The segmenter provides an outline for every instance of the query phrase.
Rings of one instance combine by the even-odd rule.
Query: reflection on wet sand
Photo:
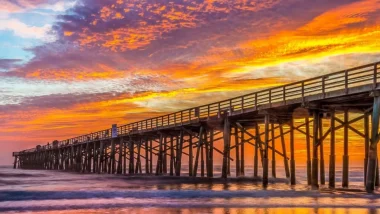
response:
[[[182,178],[134,176],[123,176],[69,173],[57,171],[17,170],[9,168],[0,168],[0,175],[6,175],[0,177],[0,212],[15,213],[19,212],[46,213],[213,213],[217,214],[222,213],[240,214],[249,213],[345,213],[377,213],[376,209],[380,207],[380,194],[367,194],[363,189],[362,169],[358,167],[350,171],[351,180],[350,189],[341,189],[331,190],[326,186],[321,186],[320,191],[311,191],[305,182],[305,177],[300,166],[297,179],[299,183],[291,187],[282,174],[278,174],[279,179],[274,180],[267,188],[263,188],[260,181],[256,182],[248,176],[253,172],[247,169],[247,178],[231,179],[226,182],[221,179],[208,180],[202,179],[193,180],[188,178]]]

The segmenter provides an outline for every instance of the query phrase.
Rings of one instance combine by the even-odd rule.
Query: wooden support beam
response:
[[[110,162],[111,166],[111,170],[109,170],[109,174],[111,172],[113,174],[115,174],[116,168],[115,170],[116,166],[115,168],[116,164],[115,157],[115,141],[113,138],[111,141],[111,155],[110,160],[111,160]]]
[[[320,181],[321,185],[325,185],[325,168],[324,155],[324,151],[323,136],[323,119],[324,118],[320,117],[319,126],[319,136],[320,138],[318,144],[319,142],[320,156]]]
[[[117,174],[122,174],[122,169],[123,159],[122,161],[123,157],[123,140],[122,136],[119,140],[119,148],[118,152],[119,150],[118,155],[119,155],[118,158],[117,170]]]
[[[281,142],[283,158],[284,163],[285,173],[286,177],[289,178],[290,176],[289,164],[288,161],[285,142],[283,127],[283,124],[280,124],[280,130]]]
[[[199,138],[199,141],[197,145],[197,149],[195,158],[194,167],[192,175],[194,177],[198,176],[197,175],[198,163],[200,152],[201,145],[203,144],[203,138]],[[199,136],[202,136],[203,134],[204,129],[201,125],[200,129]]]
[[[173,176],[174,174],[174,168],[175,160],[174,151],[174,147],[173,136],[170,136],[170,176]]]
[[[235,139],[234,143],[235,142],[236,151],[235,155],[236,153],[236,160],[235,158],[236,164],[236,177],[239,177],[240,175],[240,165],[241,167],[240,160],[240,152],[239,143],[238,132],[238,128],[236,127],[234,127],[235,133]]]
[[[141,150],[142,140],[141,138],[139,143],[137,143],[137,159],[136,163],[135,174],[142,173],[141,164]]]
[[[17,166],[18,156],[14,156],[14,163],[13,167],[15,170]]]
[[[369,126],[369,114],[366,114],[364,118],[364,132],[365,136],[364,143],[364,162],[364,185],[366,185],[367,168],[368,160],[368,151],[370,144]]]
[[[159,151],[157,160],[156,169],[156,176],[162,174],[162,169],[163,149],[162,145],[163,143],[163,137],[164,137],[162,133],[160,133],[159,147]]]
[[[243,128],[244,134],[245,134],[251,137],[251,138],[243,141],[250,144],[253,146],[256,146],[248,141],[251,141],[249,140],[255,139],[255,140],[258,144],[258,148],[260,152],[261,157],[262,155],[262,151],[260,147],[265,143],[261,140],[259,133],[255,136],[253,135]],[[275,154],[276,153],[287,159],[288,159],[285,154],[285,157],[284,154],[277,150],[275,150]],[[273,149],[273,147],[268,145],[269,150],[270,149]],[[234,146],[233,146],[229,148],[231,149],[236,147]],[[214,141],[217,140],[216,138]],[[241,145],[241,144],[242,143],[238,144]],[[232,160],[234,159],[229,159]],[[257,127],[259,127],[258,125]],[[287,133],[289,133],[288,131]],[[285,134],[284,132],[283,134]],[[281,135],[280,136],[281,138]],[[216,151],[216,148],[215,149]]]
[[[223,133],[224,141],[223,160],[222,169],[222,178],[227,178],[228,172],[229,152],[231,133],[231,127],[229,119],[227,115],[225,115],[224,124],[224,129]]]
[[[149,174],[149,150],[148,141],[146,138],[144,139],[145,149],[144,147],[145,155],[145,174]]]
[[[205,159],[206,172],[206,176],[209,177],[210,160],[209,156],[210,152],[209,154],[209,147],[208,138],[207,134],[208,136],[208,132],[206,129],[206,131],[203,137],[204,137],[204,143],[205,153],[205,157],[206,161]]]
[[[166,174],[167,174],[167,138],[165,135],[163,145],[163,173]]]
[[[274,136],[275,134],[274,123],[271,123],[271,136],[272,148],[271,152],[272,150],[272,177],[275,178],[276,178],[276,155],[275,148],[276,148]]]
[[[295,185],[296,183],[296,177],[295,170],[296,172],[295,165],[295,154],[294,137],[294,125],[293,116],[290,120],[291,127],[290,128],[290,162],[290,166],[291,172],[290,181],[291,185]]]
[[[192,176],[193,168],[193,143],[192,141],[193,137],[191,133],[189,136],[189,144],[188,149],[189,147],[188,151],[189,150],[189,174],[190,178]]]
[[[97,173],[98,169],[97,170],[98,162],[98,152],[97,143],[95,140],[93,143],[93,152],[94,150],[93,155],[94,153],[93,161],[92,166],[93,164],[93,173]],[[67,162],[67,166],[68,166],[68,162],[69,158],[68,156]],[[69,155],[68,150],[67,151],[67,155]]]
[[[334,120],[335,115],[335,111],[333,109],[331,112],[330,127],[331,127],[330,138],[330,156],[329,175],[329,187],[331,188],[335,188],[335,159],[336,161],[335,152],[335,118]]]
[[[128,151],[127,145],[127,141],[126,143],[123,137],[123,140],[121,142],[123,145],[123,173],[124,175],[127,174],[127,158],[129,161],[129,158],[127,156],[127,149]]]
[[[181,159],[182,161],[182,156],[183,150],[182,152],[183,146],[183,142],[184,134],[182,129],[180,132],[179,139],[178,141],[177,139],[177,146],[176,163],[176,176],[180,176],[181,174],[181,170],[182,164]]]
[[[357,134],[358,135],[364,138],[365,138],[365,134],[364,134],[355,128],[350,125],[349,124],[353,123],[365,117],[363,114],[362,116],[361,116],[350,121],[345,122],[341,120],[340,119],[335,117],[335,121],[336,120],[342,124],[341,126],[338,126],[338,128],[340,127],[347,128],[351,130]]]
[[[201,177],[204,177],[204,166],[205,168],[204,163],[204,145],[206,144],[201,144]],[[202,137],[201,135],[200,137]]]
[[[129,142],[128,140],[129,148],[129,169],[128,167],[129,174],[134,174],[134,140],[133,142],[130,136],[129,138]]]
[[[88,158],[87,161],[87,172],[90,173],[92,172],[91,165],[92,167],[92,159],[95,157],[93,157],[94,155],[92,151],[92,147],[93,148],[89,142],[87,143],[89,146],[87,157]],[[63,150],[62,153],[62,158],[64,154],[63,155]],[[62,160],[62,165],[63,163],[63,158]]]
[[[377,165],[377,146],[379,139],[379,122],[380,100],[380,96],[376,93],[374,93],[374,100],[372,116],[372,128],[370,144],[368,150],[368,162],[367,166],[366,185],[366,191],[371,193],[374,191],[375,187],[375,183],[377,175],[376,171]]]
[[[309,117],[308,115],[305,119],[306,127],[306,140],[307,164],[307,181],[308,185],[311,185],[311,154],[310,137],[310,128]]]
[[[258,175],[258,154],[260,137],[259,132],[259,126],[256,122],[255,127],[255,129],[257,138],[255,139],[254,156],[254,177],[257,177]]]
[[[265,188],[268,184],[268,153],[269,135],[269,130],[270,116],[271,115],[267,114],[265,116],[265,137],[264,142],[265,142],[264,146],[263,159],[263,170],[262,183]]]
[[[154,173],[153,172],[153,151],[152,147],[153,149],[152,142],[153,144],[152,138],[149,143],[150,144],[149,146],[150,148],[149,161],[150,159],[149,163],[150,165],[149,166],[150,174]]]
[[[240,133],[241,137],[240,136],[241,140],[241,148],[240,157],[241,155],[240,164],[240,176],[244,176],[245,174],[245,141],[244,136],[245,130],[246,129],[242,128]]]
[[[210,160],[209,158],[209,175],[210,176],[207,176],[212,178],[214,174],[213,171],[213,166],[214,160],[213,156],[214,150],[214,129],[210,129],[209,132],[209,138],[210,138],[208,143],[209,145],[209,154],[210,152],[209,156]]]
[[[320,112],[316,110],[313,113],[313,150],[312,169],[312,182],[311,184],[313,189],[317,189],[319,188],[318,179],[318,147],[319,141],[318,137],[320,118]]]
[[[344,150],[343,159],[342,178],[342,187],[346,187],[347,188],[349,184],[349,165],[348,146],[348,120],[349,114],[348,109],[345,109],[344,112],[344,133],[343,140],[344,140],[343,144]]]

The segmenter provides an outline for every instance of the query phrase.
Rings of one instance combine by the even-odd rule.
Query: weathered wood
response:
[[[282,150],[284,166],[285,170],[285,174],[288,179],[290,177],[290,173],[288,160],[286,150],[285,140],[284,137],[283,124],[280,124],[280,132],[281,140]]]
[[[108,172],[114,174],[115,174],[116,168],[115,152],[116,147],[115,145],[115,141],[113,138],[111,141],[111,149],[110,164],[111,166]]]
[[[366,191],[369,192],[373,192],[375,188],[377,159],[377,146],[379,139],[379,122],[380,100],[380,96],[375,96],[374,99],[372,117],[372,127],[371,138],[369,147],[368,152],[368,162],[367,166],[366,185]]]
[[[268,166],[269,168],[268,159],[268,153],[269,135],[269,131],[270,115],[266,113],[264,121],[265,123],[265,137],[264,142],[265,142],[264,146],[263,157],[263,170],[262,183],[265,188],[268,184]]]
[[[201,147],[201,177],[204,177],[204,166],[205,168],[204,163],[204,144],[202,144]]]
[[[213,156],[214,157],[213,153],[214,151],[214,131],[215,130],[211,129],[209,131],[209,146],[210,150],[209,148],[210,155],[209,153],[210,161],[209,159],[210,163],[209,170],[210,172],[209,177],[213,177],[214,173],[213,170],[214,160]]]
[[[150,166],[149,164],[150,174],[154,173],[153,172],[153,147],[152,143],[153,145],[153,140],[151,139],[149,143],[150,144],[149,146],[150,150],[149,159],[150,160],[149,162]]]
[[[192,134],[190,134],[189,137],[189,148],[188,146],[189,154],[189,162],[188,160],[189,164],[188,162],[189,166],[189,174],[190,178],[192,176],[193,166],[193,147]]]
[[[364,118],[364,135],[365,133],[364,146],[365,144],[364,148],[365,152],[364,150],[364,185],[366,185],[367,168],[368,160],[368,151],[370,143],[369,128],[369,114],[366,114]]]
[[[313,150],[312,169],[312,180],[311,185],[313,189],[315,189],[319,188],[318,179],[318,147],[319,141],[318,137],[320,118],[320,112],[315,110],[313,113]]]
[[[261,141],[260,139],[259,130],[259,126],[256,122],[255,127],[256,137],[255,141],[254,154],[254,177],[257,177],[258,175],[258,153],[259,145],[259,141]]]
[[[167,172],[167,138],[165,135],[163,145],[163,173],[166,174]]]
[[[97,166],[98,168],[98,153],[97,142],[95,142],[97,141],[93,142],[93,152],[94,150],[93,155],[94,153],[93,162],[93,173],[97,173],[98,169]],[[68,152],[67,155],[69,154]]]
[[[140,141],[137,145],[137,159],[136,163],[135,174],[142,173],[141,164],[141,151],[142,139],[140,139]]]
[[[296,176],[295,171],[296,173],[295,164],[295,155],[294,138],[294,125],[293,116],[290,120],[291,127],[290,128],[290,163],[291,173],[290,177],[290,181],[291,185],[295,185],[296,183]]]
[[[320,181],[321,185],[325,185],[325,170],[324,153],[324,146],[322,136],[323,138],[323,119],[324,118],[320,117],[319,128],[319,141],[320,157]]]
[[[305,119],[306,133],[306,141],[307,159],[307,181],[308,185],[311,185],[311,155],[310,138],[310,124],[309,117],[308,115]]]
[[[329,187],[331,188],[335,188],[335,158],[336,160],[335,153],[335,118],[334,120],[335,114],[335,110],[331,111],[330,128],[331,126],[330,139],[330,156],[329,175]]]
[[[349,174],[349,165],[348,146],[348,115],[349,117],[348,109],[345,109],[344,112],[344,127],[343,144],[344,150],[343,159],[342,178],[342,187],[348,187],[349,183],[349,178],[348,180]]]
[[[18,156],[15,156],[14,159],[14,164],[13,168],[16,169],[17,162]]]
[[[198,163],[200,152],[201,145],[203,144],[203,138],[199,138],[199,141],[197,145],[197,149],[195,158],[194,167],[193,171],[192,176],[195,177],[197,176],[198,164]],[[203,134],[204,129],[201,125],[200,129],[199,136],[202,136]]]
[[[222,171],[222,178],[227,178],[228,172],[229,153],[230,141],[231,127],[229,119],[227,115],[225,115],[224,124],[224,129],[223,133],[224,141],[223,158]]]
[[[245,174],[245,142],[244,135],[245,131],[243,127],[240,133],[241,135],[241,148],[240,157],[241,155],[240,162],[240,176],[244,176]]]
[[[276,178],[276,155],[275,148],[276,148],[274,136],[275,136],[274,130],[275,131],[274,127],[274,123],[271,123],[271,133],[272,149],[272,177],[275,178]]]
[[[159,151],[157,160],[156,169],[156,173],[154,174],[158,175],[162,174],[162,167],[163,151],[163,146],[162,148],[163,141],[163,137],[164,137],[162,133],[160,133],[159,147]]]
[[[144,139],[145,146],[144,151],[145,149],[145,173],[148,174],[149,174],[149,155],[148,140],[146,139]]]
[[[174,174],[174,166],[175,162],[174,149],[173,136],[171,136],[170,139],[170,176],[173,176]]]
[[[128,143],[129,147],[129,174],[133,174],[134,172],[134,142],[131,138],[130,136]]]
[[[182,154],[184,135],[183,130],[181,130],[180,133],[179,140],[177,140],[177,146],[176,163],[176,176],[180,176],[181,175],[182,159]]]
[[[205,157],[206,161],[205,159],[206,173],[207,177],[209,177],[210,173],[209,171],[210,167],[210,159],[209,154],[210,156],[209,150],[208,133],[207,129],[206,131],[203,137],[204,137],[204,143],[205,153]]]
[[[117,169],[117,174],[122,174],[122,165],[123,161],[122,163],[123,155],[123,138],[120,138],[119,141],[119,148],[118,152],[119,150],[118,156],[119,154],[118,158]]]
[[[236,153],[235,151],[236,157],[235,159],[236,163],[236,177],[240,176],[240,165],[241,167],[240,160],[240,153],[238,133],[238,128],[236,127],[234,128],[235,136],[234,134],[235,138],[235,145]]]
[[[128,150],[127,146],[127,142],[125,142],[124,137],[122,142],[123,144],[123,174],[127,174],[127,150]]]

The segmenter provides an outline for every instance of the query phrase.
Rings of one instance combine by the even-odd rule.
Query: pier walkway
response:
[[[335,188],[335,132],[343,128],[343,168],[342,187],[349,187],[349,130],[362,138],[365,146],[364,169],[366,191],[372,192],[379,183],[377,156],[377,146],[379,139],[379,119],[380,103],[379,72],[380,62],[365,65],[249,94],[218,102],[187,109],[173,113],[136,122],[80,136],[65,140],[57,141],[30,149],[13,153],[15,168],[34,169],[65,170],[90,173],[133,174],[171,175],[181,176],[182,161],[186,159],[189,165],[188,176],[195,177],[199,176],[214,177],[214,155],[220,155],[222,159],[222,179],[230,176],[231,163],[236,165],[236,176],[244,176],[246,164],[245,147],[253,146],[253,165],[254,176],[261,176],[264,187],[268,184],[269,173],[276,178],[276,161],[282,161],[291,185],[296,185],[296,164],[294,132],[299,132],[305,135],[305,142],[298,142],[305,144],[307,149],[307,173],[308,184],[317,189],[320,184],[325,184],[325,165],[323,143],[329,143],[328,184],[330,188]],[[351,124],[363,120],[363,131],[358,130]],[[290,150],[287,154],[285,136],[289,137]],[[328,120],[330,125],[328,129],[322,126],[322,120]],[[302,125],[294,126],[294,119],[305,121]],[[281,148],[276,148],[276,139],[281,141]],[[356,118],[348,118],[351,113],[355,113]],[[338,119],[337,114],[343,114],[343,119]],[[328,136],[331,142],[325,142]]]

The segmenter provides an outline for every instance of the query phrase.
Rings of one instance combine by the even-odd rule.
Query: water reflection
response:
[[[380,213],[378,210],[374,209],[350,208],[351,209],[337,208],[299,208],[295,209],[291,208],[246,208],[242,209],[226,208],[218,208],[210,209],[206,208],[194,209],[163,208],[119,208],[115,209],[100,209],[78,210],[53,211],[43,212],[48,214],[63,213],[71,214],[86,213],[90,213],[101,214],[105,213],[114,214],[124,213],[143,214],[149,213],[166,214],[191,214],[195,213],[212,214],[253,214],[251,213],[260,214],[281,214],[285,213],[294,214],[376,214]]]
[[[21,170],[15,170],[8,168],[0,168],[0,212],[67,213],[198,213],[270,213],[377,213],[376,209],[380,207],[380,194],[370,195],[363,191],[362,179],[362,169],[354,170],[349,173],[353,178],[349,188],[356,189],[348,191],[344,189],[330,190],[326,186],[322,186],[320,191],[311,191],[306,184],[304,174],[299,172],[296,186],[290,186],[286,179],[278,179],[276,183],[272,183],[264,190],[260,182],[253,182],[252,178],[232,180],[227,183],[220,179],[211,181],[197,180],[186,178],[174,178],[166,177],[158,179],[154,177],[140,177],[71,173],[55,171]],[[279,169],[279,177],[283,176]],[[251,173],[248,168],[246,174]]]

